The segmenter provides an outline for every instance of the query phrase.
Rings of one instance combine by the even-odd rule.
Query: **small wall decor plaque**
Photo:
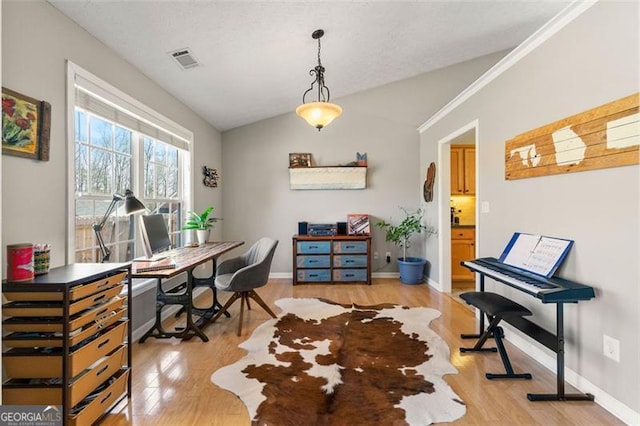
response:
[[[207,166],[203,166],[203,184],[208,187],[212,187],[215,188],[218,186],[218,182],[219,176],[217,170],[218,169],[208,168]]]
[[[6,88],[2,86],[2,122],[3,126],[2,145],[3,154],[18,156],[45,161],[49,161],[49,147],[50,127],[51,107],[49,103],[32,98]]]
[[[436,166],[434,162],[431,162],[428,168],[426,175],[425,181],[423,185],[423,195],[425,202],[431,202],[433,199],[433,189],[435,181],[436,171]]]

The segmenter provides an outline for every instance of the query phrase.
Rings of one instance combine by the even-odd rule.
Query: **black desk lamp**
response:
[[[145,206],[133,194],[131,190],[127,189],[124,196],[115,193],[111,202],[101,221],[98,223],[93,225],[93,229],[95,233],[102,256],[101,264],[102,263],[108,262],[110,257],[111,252],[105,245],[102,235],[102,230],[104,227],[106,222],[116,207],[119,201],[124,200],[125,215],[130,215],[145,210]]]

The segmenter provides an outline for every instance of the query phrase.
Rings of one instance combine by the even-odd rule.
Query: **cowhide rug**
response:
[[[219,369],[210,378],[215,384],[238,395],[245,405],[254,424],[283,425],[424,425],[436,422],[450,422],[466,414],[465,405],[442,379],[442,375],[458,373],[449,361],[449,349],[442,339],[428,327],[430,321],[440,316],[439,311],[428,308],[410,308],[388,304],[368,307],[336,304],[325,300],[288,298],[275,301],[283,311],[277,319],[270,320],[258,327],[249,339],[239,345],[249,353],[236,363]]]

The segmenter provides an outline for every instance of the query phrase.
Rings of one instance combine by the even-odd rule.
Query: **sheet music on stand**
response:
[[[563,239],[538,235],[534,235],[522,233],[514,233],[514,234],[500,257],[500,262],[549,278],[553,275],[568,253],[573,244],[572,240]]]

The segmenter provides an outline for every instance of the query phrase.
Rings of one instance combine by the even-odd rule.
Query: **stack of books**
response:
[[[134,261],[134,273],[137,273],[153,271],[168,269],[175,269],[176,265],[175,261],[171,258],[165,258],[160,260],[138,260]]]

